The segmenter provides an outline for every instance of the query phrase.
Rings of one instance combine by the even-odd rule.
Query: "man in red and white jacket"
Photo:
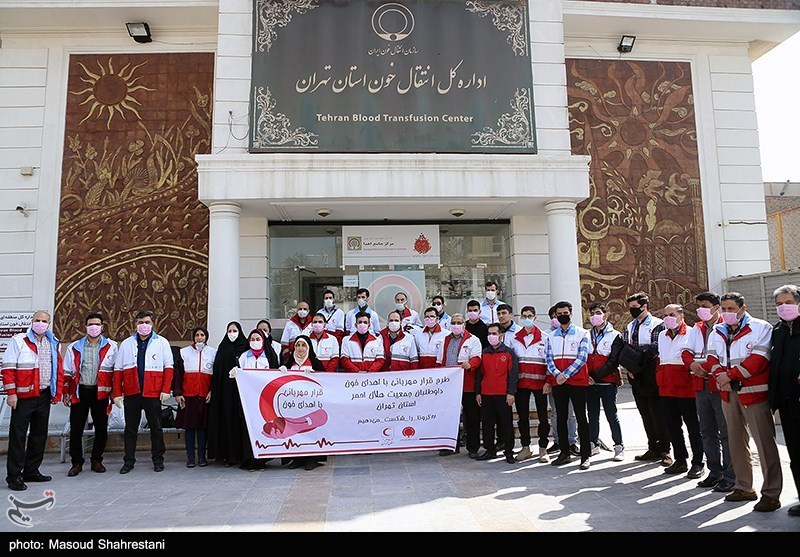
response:
[[[356,331],[350,336],[343,339],[341,351],[340,366],[345,372],[379,372],[384,364],[383,344],[381,339],[373,335],[370,330],[371,315],[365,312],[359,312],[354,316]]]
[[[125,419],[124,444],[124,463],[120,471],[121,475],[129,473],[135,465],[135,453],[138,435],[138,427],[143,410],[150,428],[152,463],[156,472],[164,471],[164,456],[165,450],[161,422],[161,404],[169,399],[174,369],[173,354],[168,340],[156,334],[153,330],[155,317],[151,311],[138,311],[135,318],[136,332],[121,343],[115,360],[112,396],[115,405],[124,409]]]
[[[424,319],[425,327],[415,335],[419,360],[419,368],[424,369],[438,367],[442,366],[442,350],[446,336],[451,332],[442,328],[438,322],[438,313],[435,308],[429,307],[424,312]]]
[[[339,340],[335,333],[328,330],[325,316],[321,313],[317,313],[312,317],[310,337],[312,343],[312,347],[317,358],[324,366],[326,372],[336,372],[339,366],[340,352]]]
[[[723,411],[723,402],[714,376],[709,376],[709,372],[703,368],[707,358],[710,340],[714,334],[713,330],[714,326],[723,322],[720,316],[720,297],[717,293],[706,291],[695,296],[697,321],[690,331],[688,344],[684,354],[685,363],[690,358],[689,369],[694,378],[695,398],[705,458],[709,471],[709,475],[698,483],[699,488],[712,488],[716,492],[727,493],[733,490],[735,485],[735,476],[731,460],[728,440],[727,425]]]
[[[39,468],[43,460],[49,422],[50,406],[60,401],[63,382],[63,364],[59,341],[49,329],[51,317],[48,312],[41,310],[34,313],[31,325],[27,332],[18,334],[11,338],[3,355],[2,374],[4,389],[7,395],[7,404],[12,409],[9,430],[6,480],[10,489],[20,491],[27,489],[25,482],[46,482],[52,480],[51,476],[41,474]]]
[[[419,368],[419,363],[416,342],[413,334],[404,332],[401,325],[403,318],[400,310],[394,310],[387,315],[387,327],[382,330],[380,335],[383,345],[385,360],[381,371],[405,371]]]
[[[687,326],[684,320],[683,307],[677,304],[670,304],[665,307],[663,321],[666,328],[659,333],[658,340],[659,357],[656,372],[656,382],[658,386],[660,400],[673,452],[673,463],[664,470],[664,474],[678,474],[687,473],[687,477],[695,479],[702,477],[704,469],[702,440],[695,402],[695,392],[694,379],[689,370],[689,366],[693,360],[686,352],[691,328]],[[682,424],[686,425],[692,453],[691,469],[687,466],[688,453],[683,434]]]
[[[515,401],[518,418],[518,427],[522,448],[515,458],[518,462],[533,457],[530,447],[531,440],[530,425],[530,398],[533,394],[539,423],[538,430],[539,462],[545,463],[549,461],[547,446],[550,427],[548,417],[548,400],[542,389],[546,383],[547,369],[545,359],[546,339],[540,329],[534,323],[536,315],[534,306],[524,306],[521,310],[521,327],[515,334],[508,331],[504,333],[504,343],[511,346],[515,351],[519,362],[519,381]],[[507,341],[511,337],[511,344]]]
[[[744,296],[736,292],[728,292],[721,297],[722,324],[716,325],[709,344],[708,357],[703,367],[714,375],[723,400],[723,408],[728,428],[730,452],[736,479],[735,489],[725,497],[726,501],[735,502],[757,500],[757,496],[753,488],[753,478],[748,429],[752,434],[758,450],[763,478],[760,501],[754,506],[754,511],[769,512],[780,509],[780,495],[782,488],[782,470],[775,437],[775,426],[768,400],[769,363],[771,344],[772,326],[765,321],[754,318],[747,313]]]
[[[106,469],[102,462],[108,434],[108,417],[107,413],[113,380],[113,369],[117,351],[117,343],[103,336],[103,316],[99,313],[94,312],[88,314],[85,319],[86,335],[68,346],[64,363],[64,386],[63,403],[70,408],[70,440],[69,449],[72,465],[67,475],[72,478],[80,473],[85,462],[82,439],[85,425],[90,411],[93,419],[94,437],[92,445],[91,470],[102,474]]]
[[[309,305],[307,301],[301,299],[296,306],[296,313],[286,322],[281,339],[281,354],[278,355],[283,362],[294,349],[294,341],[296,337],[302,334],[309,334],[312,319],[309,315]]]
[[[589,385],[587,363],[589,344],[589,335],[586,330],[572,323],[572,304],[567,301],[560,301],[554,305],[555,315],[561,326],[546,332],[546,340],[545,361],[548,369],[547,383],[543,390],[548,393],[552,390],[555,401],[558,420],[559,439],[567,439],[568,435],[567,420],[570,401],[573,406],[577,423],[581,462],[580,469],[585,470],[589,468],[591,447],[586,409],[587,390]],[[559,456],[550,464],[558,466],[571,461],[569,447],[561,444]]]
[[[480,445],[480,409],[475,398],[474,387],[475,375],[481,364],[481,358],[482,346],[480,340],[465,329],[465,319],[461,313],[454,313],[450,318],[451,333],[445,337],[441,355],[437,357],[444,367],[461,366],[464,370],[464,383],[462,393],[463,420],[466,431],[466,447],[471,458],[477,458]],[[443,449],[439,451],[439,456],[446,456],[460,452],[458,445],[455,450]]]

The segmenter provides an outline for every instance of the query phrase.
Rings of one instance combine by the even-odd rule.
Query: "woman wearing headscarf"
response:
[[[308,335],[300,334],[294,340],[293,350],[287,355],[281,367],[281,371],[310,372],[325,372],[325,365],[316,357],[311,339]],[[320,459],[327,457],[315,455],[316,456],[296,457],[289,462],[288,468],[293,469],[303,467],[309,471],[315,469],[319,464]]]
[[[192,344],[181,349],[180,354],[183,366],[175,366],[173,394],[178,404],[176,427],[185,429],[185,445],[187,453],[187,468],[195,468],[195,438],[197,442],[197,465],[202,467],[207,466],[206,453],[206,432],[208,421],[208,408],[211,397],[211,385],[213,373],[213,367],[217,350],[207,345],[208,333],[204,327],[196,327],[192,332]]]
[[[259,329],[253,329],[247,338],[249,348],[239,356],[238,363],[234,366],[245,372],[252,370],[277,369],[279,364],[278,356],[272,346],[264,332]],[[244,443],[246,443],[246,454],[240,468],[250,471],[253,471],[264,468],[269,459],[256,459],[253,454],[249,436],[244,417],[244,412],[240,402],[239,406],[243,422]]]
[[[211,400],[209,405],[208,426],[208,458],[224,462],[227,467],[243,462],[250,451],[250,445],[236,381],[229,377],[230,370],[238,365],[239,356],[248,349],[248,342],[239,323],[234,321],[228,324],[225,336],[218,346],[213,366],[213,372],[211,384]]]
[[[272,334],[272,327],[270,322],[266,319],[261,319],[257,324],[257,328],[263,331],[268,341],[271,345],[273,349],[280,360],[281,348],[281,344],[273,338]]]

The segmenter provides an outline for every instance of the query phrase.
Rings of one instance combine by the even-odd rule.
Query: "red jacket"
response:
[[[173,358],[171,348],[167,340],[153,332],[146,349],[144,377],[144,385],[140,386],[137,368],[137,355],[138,345],[136,333],[126,339],[120,344],[115,363],[112,393],[112,399],[124,395],[132,395],[141,393],[144,398],[158,398],[161,393],[170,394],[173,375]]]
[[[481,365],[476,374],[475,385],[475,393],[488,396],[495,395],[516,395],[518,380],[518,363],[516,353],[505,344],[501,343],[496,348],[491,346],[484,349],[481,360]]]
[[[678,330],[677,334],[673,337],[670,331],[665,329],[659,333],[658,341],[659,357],[656,372],[656,382],[658,386],[660,396],[679,398],[695,398],[696,391],[693,378],[689,371],[689,367],[684,358],[685,351],[688,344],[690,327],[689,329],[684,322]]]
[[[194,343],[192,345],[182,348],[180,352],[183,365],[174,367],[174,380],[173,391],[175,396],[196,397],[206,397],[210,391],[213,372],[213,366],[216,355],[216,349],[207,345],[202,351],[198,351]]]
[[[393,344],[390,340],[388,328],[384,328],[380,334],[380,338],[383,344],[385,361],[380,371],[404,371],[418,369],[419,363],[415,339],[413,335],[400,330]]]
[[[463,361],[468,361],[470,365],[469,369],[464,370],[464,379],[463,392],[475,392],[475,378],[482,361],[481,356],[482,348],[479,339],[465,330],[460,340],[458,361],[460,365]],[[442,351],[442,363],[445,360],[449,344],[455,337],[451,334],[446,337]]]
[[[30,398],[40,397],[40,381],[37,344],[33,339],[33,333],[29,331],[26,333],[20,333],[11,338],[3,355],[2,374],[4,388],[6,395],[16,395],[19,399]],[[52,337],[51,350],[57,354],[57,369],[51,374],[51,403],[60,402],[63,385],[63,361],[60,351],[60,345],[55,337]],[[55,393],[52,386],[55,382]]]
[[[687,366],[694,362],[704,364],[707,358],[707,353],[708,347],[711,343],[711,336],[706,343],[706,337],[708,328],[704,322],[701,321],[696,323],[689,333],[689,342],[683,353],[683,361]],[[696,376],[692,373],[692,378],[695,390],[700,391],[704,390],[705,384],[704,378]],[[719,392],[715,379],[713,375],[707,375],[709,392]],[[723,323],[722,319],[720,316],[715,324]],[[711,335],[715,334],[712,327]]]
[[[384,363],[383,344],[380,338],[376,338],[373,334],[368,333],[365,345],[363,351],[356,332],[343,340],[340,361],[340,365],[343,370],[347,372],[376,372],[380,371]]]

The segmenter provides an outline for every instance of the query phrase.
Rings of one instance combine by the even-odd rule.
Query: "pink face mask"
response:
[[[50,324],[42,322],[34,322],[31,327],[34,333],[38,335],[43,335],[47,330]]]
[[[499,335],[491,334],[490,333],[487,337],[488,341],[492,346],[497,346],[495,345],[499,344],[499,339],[500,339]]]
[[[552,318],[551,321],[551,325],[555,328],[556,328],[560,327],[560,323],[557,318]]]
[[[460,336],[464,331],[464,325],[462,324],[451,324],[451,332],[455,335]]]
[[[723,312],[721,315],[723,320],[725,324],[730,325],[736,325],[739,321],[738,312]]]
[[[480,312],[476,311],[468,311],[467,314],[469,319],[475,321],[473,320],[477,320],[479,318]]]
[[[590,322],[593,326],[598,327],[602,325],[604,321],[604,315],[600,314],[594,314],[590,316]]]
[[[359,334],[365,334],[368,332],[369,328],[369,324],[363,323],[358,323],[356,327]]]
[[[137,325],[137,331],[140,335],[145,336],[150,334],[152,330],[152,325],[147,323],[142,323]]]
[[[665,316],[663,321],[666,328],[670,330],[677,328],[678,324],[678,318],[674,316]]]
[[[311,327],[313,332],[313,333],[318,334],[322,333],[325,327],[324,323],[315,322],[314,324],[313,322]]]
[[[798,305],[790,304],[783,304],[777,307],[777,312],[780,318],[785,321],[793,321],[799,317],[800,313],[798,310]]]
[[[698,318],[705,322],[709,321],[712,317],[713,313],[709,308],[702,307],[698,307],[696,311]]]
[[[431,328],[435,327],[435,326],[437,322],[436,318],[430,317],[425,317],[424,320],[426,327]]]
[[[102,332],[102,326],[100,325],[88,325],[86,328],[87,333],[89,337],[94,338],[99,337]]]

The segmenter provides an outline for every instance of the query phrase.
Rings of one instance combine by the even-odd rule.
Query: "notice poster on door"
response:
[[[439,225],[401,225],[399,226],[342,226],[342,264],[347,265],[397,265],[440,264]]]

